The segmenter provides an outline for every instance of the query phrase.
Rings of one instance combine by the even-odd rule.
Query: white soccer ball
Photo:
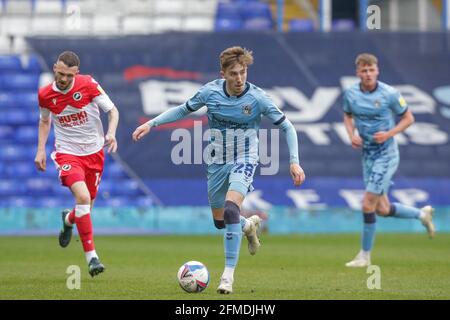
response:
[[[209,273],[205,265],[200,262],[196,261],[190,261],[185,263],[180,267],[177,275],[178,281],[182,289],[190,293],[196,293],[205,290],[208,285],[209,281]]]

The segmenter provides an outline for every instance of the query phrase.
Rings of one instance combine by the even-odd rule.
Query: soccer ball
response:
[[[182,289],[190,293],[194,293],[201,292],[207,288],[209,281],[209,273],[205,265],[200,262],[196,261],[189,261],[184,264],[180,267],[177,275],[178,281]]]

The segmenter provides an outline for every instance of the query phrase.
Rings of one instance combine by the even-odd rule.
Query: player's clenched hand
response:
[[[354,149],[360,149],[362,146],[362,140],[360,136],[358,135],[353,135],[352,139],[351,140],[351,144]]]
[[[391,137],[390,133],[385,131],[378,131],[380,132],[376,132],[373,137],[375,142],[379,144],[383,143]]]
[[[300,165],[296,163],[292,163],[290,166],[290,172],[294,182],[294,185],[297,186],[301,185],[305,180],[305,174],[303,170]]]
[[[110,134],[106,134],[105,137],[105,146],[108,146],[107,152],[110,153],[114,153],[117,151],[117,147],[118,147],[117,141],[114,135]]]
[[[144,124],[136,128],[137,129],[133,132],[132,137],[134,141],[137,141],[144,137],[145,135],[149,133],[151,128],[150,127],[147,123]]]
[[[40,151],[38,150],[34,161],[36,168],[40,171],[45,171],[46,169],[46,155],[45,151]]]

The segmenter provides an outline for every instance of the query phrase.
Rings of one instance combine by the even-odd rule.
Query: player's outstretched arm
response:
[[[299,186],[300,185],[304,182],[306,177],[304,171],[301,166],[297,163],[291,163],[290,168],[290,173],[291,175],[295,186]]]
[[[300,186],[305,180],[305,174],[302,168],[299,163],[298,150],[298,143],[297,134],[295,129],[291,122],[287,118],[281,123],[280,127],[283,131],[285,135],[290,155],[290,173],[292,177],[295,186]]]
[[[135,141],[139,140],[149,133],[151,128],[157,126],[168,123],[174,122],[183,118],[193,111],[190,111],[185,104],[172,108],[164,112],[155,118],[140,126],[136,128],[132,135],[132,139]]]
[[[363,144],[361,137],[357,134],[355,132],[355,128],[352,115],[348,113],[344,113],[344,125],[346,129],[349,138],[351,142],[352,147],[355,149],[360,149],[362,146],[362,142]]]
[[[119,114],[118,109],[115,107],[108,112],[108,131],[106,135],[105,136],[105,146],[108,146],[107,152],[110,153],[115,153],[117,150],[118,146],[116,138],[116,132],[118,124],[119,118]]]
[[[41,118],[39,122],[38,140],[38,144],[37,151],[34,162],[36,167],[39,171],[45,171],[46,169],[46,152],[45,147],[48,137],[51,125],[51,122],[49,117],[47,118]]]

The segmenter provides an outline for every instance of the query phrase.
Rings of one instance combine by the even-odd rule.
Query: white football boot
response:
[[[366,267],[370,265],[371,265],[370,253],[365,253],[362,251],[360,251],[355,258],[351,261],[346,263],[345,266],[350,267]]]
[[[258,215],[253,215],[247,219],[249,224],[248,228],[244,232],[246,237],[248,241],[248,248],[249,252],[251,255],[255,255],[260,246],[260,242],[257,233],[261,223],[261,219]]]
[[[423,225],[426,229],[430,238],[433,238],[435,235],[435,228],[434,224],[432,220],[433,218],[434,208],[430,206],[426,206],[422,208],[421,209],[421,210],[424,214],[422,218],[420,218],[421,221]]]
[[[233,280],[235,279],[228,277],[229,278],[221,277],[220,283],[217,289],[217,293],[222,294],[229,294],[233,292],[232,288]]]

